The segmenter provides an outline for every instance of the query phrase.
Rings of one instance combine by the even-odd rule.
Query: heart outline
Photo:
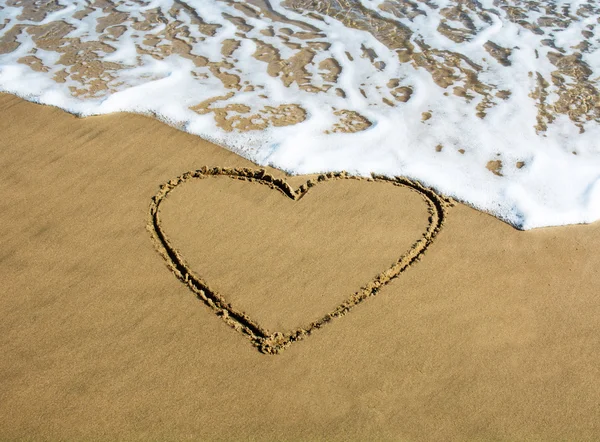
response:
[[[264,169],[206,167],[188,172],[160,186],[158,193],[151,198],[147,227],[156,249],[166,261],[168,267],[174,275],[231,327],[248,338],[259,351],[268,354],[277,354],[294,343],[303,339],[333,320],[346,314],[353,308],[378,292],[381,288],[388,284],[421,258],[441,230],[446,218],[447,208],[452,206],[452,200],[441,195],[415,181],[400,177],[391,178],[374,174],[369,178],[353,176],[343,172],[328,173],[320,175],[314,180],[309,180],[296,189],[292,188],[285,180],[272,176]],[[276,332],[270,333],[243,312],[235,309],[221,294],[210,288],[208,284],[190,268],[176,248],[172,246],[170,240],[161,227],[159,212],[161,203],[173,189],[189,181],[210,177],[226,177],[260,183],[280,192],[296,202],[306,194],[310,188],[322,182],[343,179],[353,179],[371,182],[386,182],[398,186],[408,188],[419,193],[428,205],[429,223],[421,238],[417,241],[387,269],[380,273],[336,307],[333,311],[310,323],[308,327],[300,327],[286,333]]]

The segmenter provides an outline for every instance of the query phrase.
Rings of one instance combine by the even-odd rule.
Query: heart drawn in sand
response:
[[[295,190],[285,180],[273,177],[264,170],[243,169],[213,168],[205,167],[199,170],[186,173],[162,185],[159,191],[152,199],[149,213],[148,228],[157,249],[166,261],[168,266],[178,279],[185,284],[228,325],[247,337],[261,352],[272,354],[278,353],[293,343],[306,337],[333,320],[344,315],[360,303],[374,295],[384,286],[397,277],[420,258],[433,241],[443,225],[447,208],[452,202],[414,181],[402,178],[389,178],[375,175],[370,178],[353,177],[343,172],[325,174],[308,181]],[[200,276],[184,258],[181,251],[167,234],[161,215],[161,208],[169,194],[187,183],[193,183],[206,178],[233,179],[248,183],[256,183],[276,192],[288,201],[297,203],[314,187],[323,183],[330,183],[342,180],[353,180],[366,187],[370,183],[381,183],[411,190],[417,193],[426,204],[428,222],[420,237],[399,258],[393,248],[395,262],[369,280],[363,281],[363,285],[355,288],[353,293],[347,293],[341,303],[335,302],[336,307],[332,310],[306,325],[286,332],[271,332],[253,317],[231,304],[232,292],[228,295],[218,291]],[[203,254],[217,260],[222,257],[212,255],[212,250],[203,250]],[[315,302],[313,297],[306,302]],[[257,254],[263,251],[257,250]]]

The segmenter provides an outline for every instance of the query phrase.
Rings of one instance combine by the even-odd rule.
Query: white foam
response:
[[[108,89],[93,95],[74,95],[71,89],[88,87],[72,75],[71,66],[61,66],[59,51],[38,48],[29,32],[19,34],[20,46],[13,52],[0,54],[0,89],[40,103],[49,104],[83,116],[125,111],[154,115],[168,123],[218,143],[262,165],[271,165],[293,173],[313,173],[343,169],[364,176],[373,172],[410,177],[524,229],[543,226],[591,222],[600,218],[600,128],[597,120],[583,122],[584,133],[565,115],[558,115],[544,133],[535,131],[537,107],[531,95],[537,85],[534,73],[539,72],[550,84],[547,102],[551,105],[558,97],[559,90],[551,84],[551,72],[557,70],[546,54],[560,50],[573,54],[573,46],[583,41],[582,31],[593,32],[589,50],[581,56],[593,72],[590,78],[597,89],[600,76],[600,52],[597,11],[588,17],[580,17],[565,28],[555,27],[541,36],[511,21],[493,0],[481,0],[481,7],[489,12],[490,22],[467,10],[477,29],[472,39],[456,44],[437,30],[443,16],[440,9],[455,2],[440,0],[416,3],[425,14],[410,20],[379,9],[386,0],[360,1],[362,6],[385,18],[402,24],[412,31],[411,43],[422,40],[435,49],[460,53],[482,68],[477,77],[483,83],[512,94],[505,100],[495,98],[484,119],[477,117],[475,108],[483,98],[475,93],[471,101],[454,95],[451,88],[438,87],[429,72],[410,63],[401,63],[396,53],[368,32],[350,28],[328,15],[321,20],[285,7],[281,0],[271,2],[272,9],[292,22],[275,22],[264,16],[255,19],[234,6],[242,1],[188,0],[184,2],[207,23],[221,25],[212,36],[203,34],[188,13],[181,11],[175,19],[168,14],[175,4],[174,0],[156,0],[141,3],[117,0],[115,8],[135,20],[146,20],[142,14],[158,7],[164,14],[163,21],[142,32],[129,24],[119,37],[107,39],[97,33],[97,22],[107,13],[92,3],[92,11],[81,19],[73,16],[84,11],[89,2],[80,0],[63,3],[64,9],[49,13],[42,22],[20,19],[21,7],[0,8],[0,39],[16,24],[34,26],[62,20],[75,27],[66,38],[77,38],[84,42],[102,40],[115,51],[95,51],[98,60],[118,64],[109,72],[114,78],[106,81]],[[336,84],[326,92],[310,93],[294,82],[287,88],[280,79],[267,74],[267,64],[254,58],[258,40],[277,47],[283,60],[292,57],[298,51],[282,42],[281,28],[303,31],[294,21],[316,27],[322,36],[311,40],[330,43],[329,49],[317,52],[313,64],[307,68],[314,87],[324,87],[327,83],[317,65],[322,61],[334,57],[342,69]],[[295,125],[248,132],[227,132],[216,124],[213,113],[199,114],[189,108],[232,91],[236,93],[217,105],[245,104],[255,113],[267,106],[297,104],[305,110],[308,118]],[[177,17],[190,34],[178,37],[191,46],[191,53],[217,63],[224,61],[221,49],[225,39],[242,40],[223,69],[240,77],[240,84],[252,84],[255,90],[229,90],[208,68],[174,53],[159,60],[145,53],[145,38],[163,32]],[[369,129],[354,133],[330,133],[339,118],[333,114],[338,108],[357,112],[371,122]],[[390,107],[382,99],[395,100],[387,84],[394,78],[414,91],[409,101]],[[511,66],[503,66],[482,47],[489,40],[511,50]],[[48,68],[46,72],[36,72],[18,60],[32,54]],[[253,28],[243,33],[223,14],[242,18]],[[572,11],[590,2],[559,0],[552,2],[559,9],[570,5]],[[494,160],[502,161],[502,177],[491,172],[485,165]],[[543,10],[527,9],[527,21],[534,22],[545,15]],[[376,66],[363,54],[363,47],[372,48],[381,64]],[[65,68],[69,74],[63,83],[56,81],[56,75]],[[541,44],[551,35],[558,50]],[[291,34],[288,43],[307,44],[304,40]],[[261,33],[271,27],[279,34],[271,38]],[[422,122],[423,112],[431,112],[431,119]],[[336,95],[336,88],[344,89],[345,98]]]

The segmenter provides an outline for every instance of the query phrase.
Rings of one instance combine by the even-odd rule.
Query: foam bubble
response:
[[[305,0],[189,0],[117,1],[113,3],[78,0],[48,4],[41,11],[32,1],[16,6],[0,6],[0,90],[84,116],[126,111],[154,115],[167,123],[220,144],[262,165],[271,165],[295,174],[343,170],[362,175],[373,173],[408,176],[521,228],[588,222],[600,219],[600,108],[598,104],[600,69],[599,7],[593,0],[515,1],[510,4],[490,0],[468,3],[443,0],[394,1],[390,0],[343,0],[316,2]]]

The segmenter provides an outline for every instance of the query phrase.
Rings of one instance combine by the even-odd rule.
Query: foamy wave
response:
[[[250,0],[197,0],[20,2],[10,0],[0,5],[0,89],[38,102],[53,105],[82,116],[124,111],[151,114],[174,126],[223,145],[262,165],[271,165],[296,174],[343,170],[362,175],[373,173],[411,177],[521,228],[589,222],[600,218],[600,111],[599,88],[600,70],[599,7],[594,0],[565,1],[503,0],[460,1],[442,0]]]

